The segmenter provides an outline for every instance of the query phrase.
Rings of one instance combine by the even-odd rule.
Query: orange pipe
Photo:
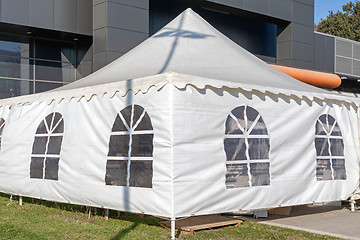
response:
[[[289,67],[282,66],[278,65],[268,64],[271,66],[296,79],[305,83],[315,86],[325,88],[329,88],[331,89],[339,87],[341,84],[341,79],[338,75],[327,73],[320,72]]]

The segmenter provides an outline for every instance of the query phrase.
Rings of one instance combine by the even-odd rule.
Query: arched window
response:
[[[270,144],[266,126],[260,114],[254,109],[248,106],[241,106],[234,109],[228,116],[226,120],[225,127],[226,128],[225,135],[224,146],[226,154],[226,166],[227,170],[226,177],[226,189],[236,188],[258,186],[270,185],[270,175],[269,170],[270,166],[269,155]]]
[[[322,114],[318,119],[316,123],[315,136],[315,145],[317,157],[317,163],[316,174],[317,180],[346,180],[345,158],[344,155],[344,144],[340,129],[334,117],[328,114]]]
[[[5,125],[5,120],[2,118],[0,118],[0,152],[1,150],[1,144],[2,136]]]
[[[122,110],[117,116],[114,122],[110,138],[108,157],[106,168],[106,174],[105,179],[106,185],[111,185],[133,187],[137,187],[152,188],[152,183],[153,169],[152,165],[153,159],[153,129],[150,118],[146,112],[145,109],[138,105],[130,105]]]
[[[59,112],[55,112],[48,115],[40,124],[37,129],[33,145],[31,161],[30,168],[30,178],[46,179],[53,180],[58,180],[58,174],[60,154],[62,141],[63,137],[64,127],[64,121],[62,116]]]

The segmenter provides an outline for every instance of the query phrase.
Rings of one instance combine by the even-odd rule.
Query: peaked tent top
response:
[[[239,83],[239,87],[243,84],[257,85],[263,87],[269,86],[276,88],[298,91],[317,93],[331,93],[328,91],[320,89],[301,82],[275,69],[253,55],[232,41],[213,27],[191,9],[187,9],[172,21],[151,37],[120,58],[92,74],[82,79],[75,82],[59,88],[55,90],[62,90],[73,89],[104,84],[114,82],[139,78],[155,75],[167,72],[176,72],[182,74],[190,75]]]

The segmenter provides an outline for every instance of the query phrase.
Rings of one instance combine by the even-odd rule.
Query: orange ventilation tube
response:
[[[300,69],[289,67],[282,66],[278,65],[268,64],[271,66],[296,79],[303,82],[317,87],[333,89],[339,87],[341,84],[341,79],[338,75],[327,73],[326,73],[315,71]]]

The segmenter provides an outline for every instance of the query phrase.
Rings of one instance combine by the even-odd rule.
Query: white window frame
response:
[[[239,139],[244,139],[246,147],[245,153],[246,159],[244,160],[226,160],[226,168],[228,171],[228,166],[242,164],[246,163],[247,167],[248,182],[249,186],[246,187],[252,187],[252,179],[250,163],[269,163],[269,175],[270,173],[270,149],[269,147],[268,159],[250,159],[249,148],[249,143],[248,139],[269,139],[269,134],[263,135],[251,135],[252,131],[260,119],[261,117],[260,113],[256,109],[246,105],[242,105],[232,109],[229,115],[236,123],[238,128],[242,131],[243,134],[225,134],[225,140],[234,138]],[[232,111],[233,112],[236,108],[244,106],[244,118],[245,128],[243,128],[239,122],[237,117],[233,115]],[[254,109],[258,114],[251,126],[248,129],[248,117],[246,111],[248,107]],[[244,188],[240,187],[231,188],[226,187],[227,189],[231,189]],[[233,157],[237,155],[235,152]],[[246,128],[249,131],[245,131]],[[267,185],[261,185],[264,186],[269,186]],[[267,131],[267,126],[266,129]]]
[[[135,161],[139,160],[144,161],[148,161],[153,163],[153,156],[151,157],[135,157],[131,156],[132,146],[132,136],[135,135],[151,134],[154,135],[154,130],[136,130],[137,126],[140,124],[147,112],[145,108],[141,106],[136,104],[132,104],[124,108],[116,115],[120,117],[120,118],[127,130],[125,131],[111,131],[111,132],[110,136],[129,135],[129,139],[128,146],[129,146],[128,153],[127,157],[121,156],[123,157],[113,156],[107,156],[107,160],[114,161],[127,161],[126,187],[130,187],[130,177],[131,161]],[[130,127],[127,123],[124,117],[121,112],[121,111],[125,109],[131,105]],[[143,110],[139,118],[135,124],[133,124],[134,118],[134,109],[135,105],[136,105],[142,108]],[[115,125],[117,117],[116,116],[113,126]],[[110,143],[109,141],[109,145],[110,147]],[[153,169],[152,172],[153,174]]]
[[[61,143],[60,150],[58,154],[48,154],[49,145],[50,141],[50,137],[63,137],[64,135],[64,131],[61,132],[63,133],[53,133],[61,122],[65,120],[64,119],[61,113],[57,112],[53,112],[49,114],[48,114],[38,126],[37,131],[41,125],[42,122],[44,122],[46,129],[47,133],[35,133],[35,137],[34,139],[37,137],[47,137],[46,145],[44,154],[36,154],[32,153],[31,156],[33,158],[43,158],[43,162],[42,177],[41,179],[45,179],[46,162],[46,158],[58,158],[60,163],[60,154],[62,145],[62,141]],[[56,113],[60,114],[62,116],[61,117],[58,122],[54,124],[54,120]],[[49,127],[46,118],[51,115],[52,115],[51,123]],[[37,178],[31,178],[34,179],[39,179]],[[35,144],[35,140],[34,143],[32,144]]]
[[[328,155],[326,156],[318,156],[316,148],[316,159],[322,160],[326,160],[330,159],[331,177],[331,179],[329,179],[319,180],[317,177],[317,181],[324,181],[337,180],[341,180],[339,179],[335,179],[334,175],[333,160],[334,159],[340,159],[345,161],[346,163],[345,156],[332,156],[331,149],[331,139],[340,139],[344,141],[341,131],[340,127],[337,122],[335,118],[330,114],[323,114],[318,117],[318,118],[316,122],[316,126],[315,128],[317,132],[317,124],[319,124],[322,126],[323,130],[325,133],[325,135],[321,135],[315,134],[315,139],[326,139],[327,141],[328,147],[327,152],[328,150]],[[331,135],[336,125],[338,125],[340,131],[341,136],[337,136]],[[320,117],[324,115],[326,116],[326,120],[327,128],[323,125],[325,124],[320,121]],[[335,120],[332,126],[329,125],[329,121],[328,118],[331,117]],[[316,166],[318,167],[318,163]],[[329,129],[329,131],[326,130]],[[343,151],[345,150],[344,148]],[[317,176],[317,171],[316,174]]]

